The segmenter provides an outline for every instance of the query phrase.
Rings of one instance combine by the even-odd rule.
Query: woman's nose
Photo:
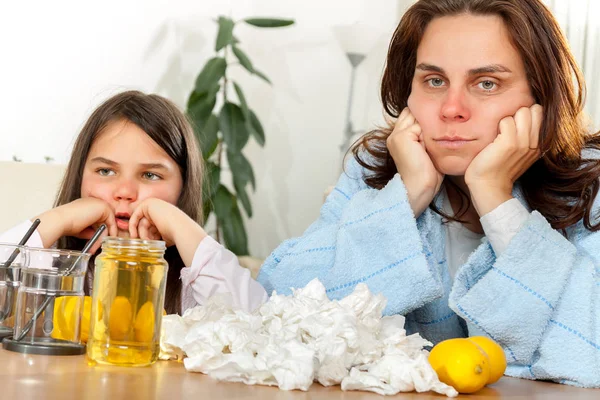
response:
[[[440,111],[441,113],[440,117],[447,122],[464,122],[470,119],[470,110],[466,103],[465,94],[459,89],[449,89],[443,103]]]

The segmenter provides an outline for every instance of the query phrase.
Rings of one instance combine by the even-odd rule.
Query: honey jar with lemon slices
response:
[[[153,364],[158,358],[160,347],[160,335],[168,266],[164,259],[165,243],[161,241],[109,237],[104,239],[101,253],[96,259],[91,304],[90,328],[88,336],[87,353],[89,361],[93,363],[110,364],[129,366],[143,366]]]

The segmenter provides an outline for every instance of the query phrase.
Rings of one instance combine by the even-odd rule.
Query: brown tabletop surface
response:
[[[294,400],[315,399],[371,400],[387,398],[370,392],[344,392],[338,387],[325,388],[317,383],[313,384],[308,392],[296,391],[284,391],[274,387],[250,386],[238,383],[218,382],[205,375],[187,372],[182,363],[161,361],[150,367],[136,368],[105,366],[88,366],[85,356],[54,356],[26,355],[0,349],[0,399],[65,399],[146,399],[187,399],[218,400],[255,398],[260,399]],[[476,394],[461,396],[457,398],[476,399],[500,398],[523,399],[600,399],[600,389],[585,389],[545,382],[538,382],[504,377],[493,386],[485,388]],[[419,399],[442,399],[446,396],[429,393],[401,393],[388,398]]]

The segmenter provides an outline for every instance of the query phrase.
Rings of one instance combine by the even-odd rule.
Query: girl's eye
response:
[[[482,89],[486,91],[490,91],[494,89],[497,86],[496,83],[492,82],[493,81],[485,80],[487,81],[483,81],[478,84]]]
[[[162,179],[160,176],[151,172],[145,172],[144,174],[143,172],[143,177],[148,180],[158,180]]]
[[[115,172],[113,170],[106,168],[102,168],[97,170],[97,173],[102,176],[110,176],[115,175]]]
[[[441,78],[430,78],[432,79],[428,79],[427,81],[431,87],[439,87],[443,86],[444,82]]]

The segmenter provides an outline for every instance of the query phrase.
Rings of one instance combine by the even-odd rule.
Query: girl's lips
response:
[[[122,218],[118,218],[117,216],[116,221],[117,227],[122,230],[128,230],[129,228],[129,219]]]

